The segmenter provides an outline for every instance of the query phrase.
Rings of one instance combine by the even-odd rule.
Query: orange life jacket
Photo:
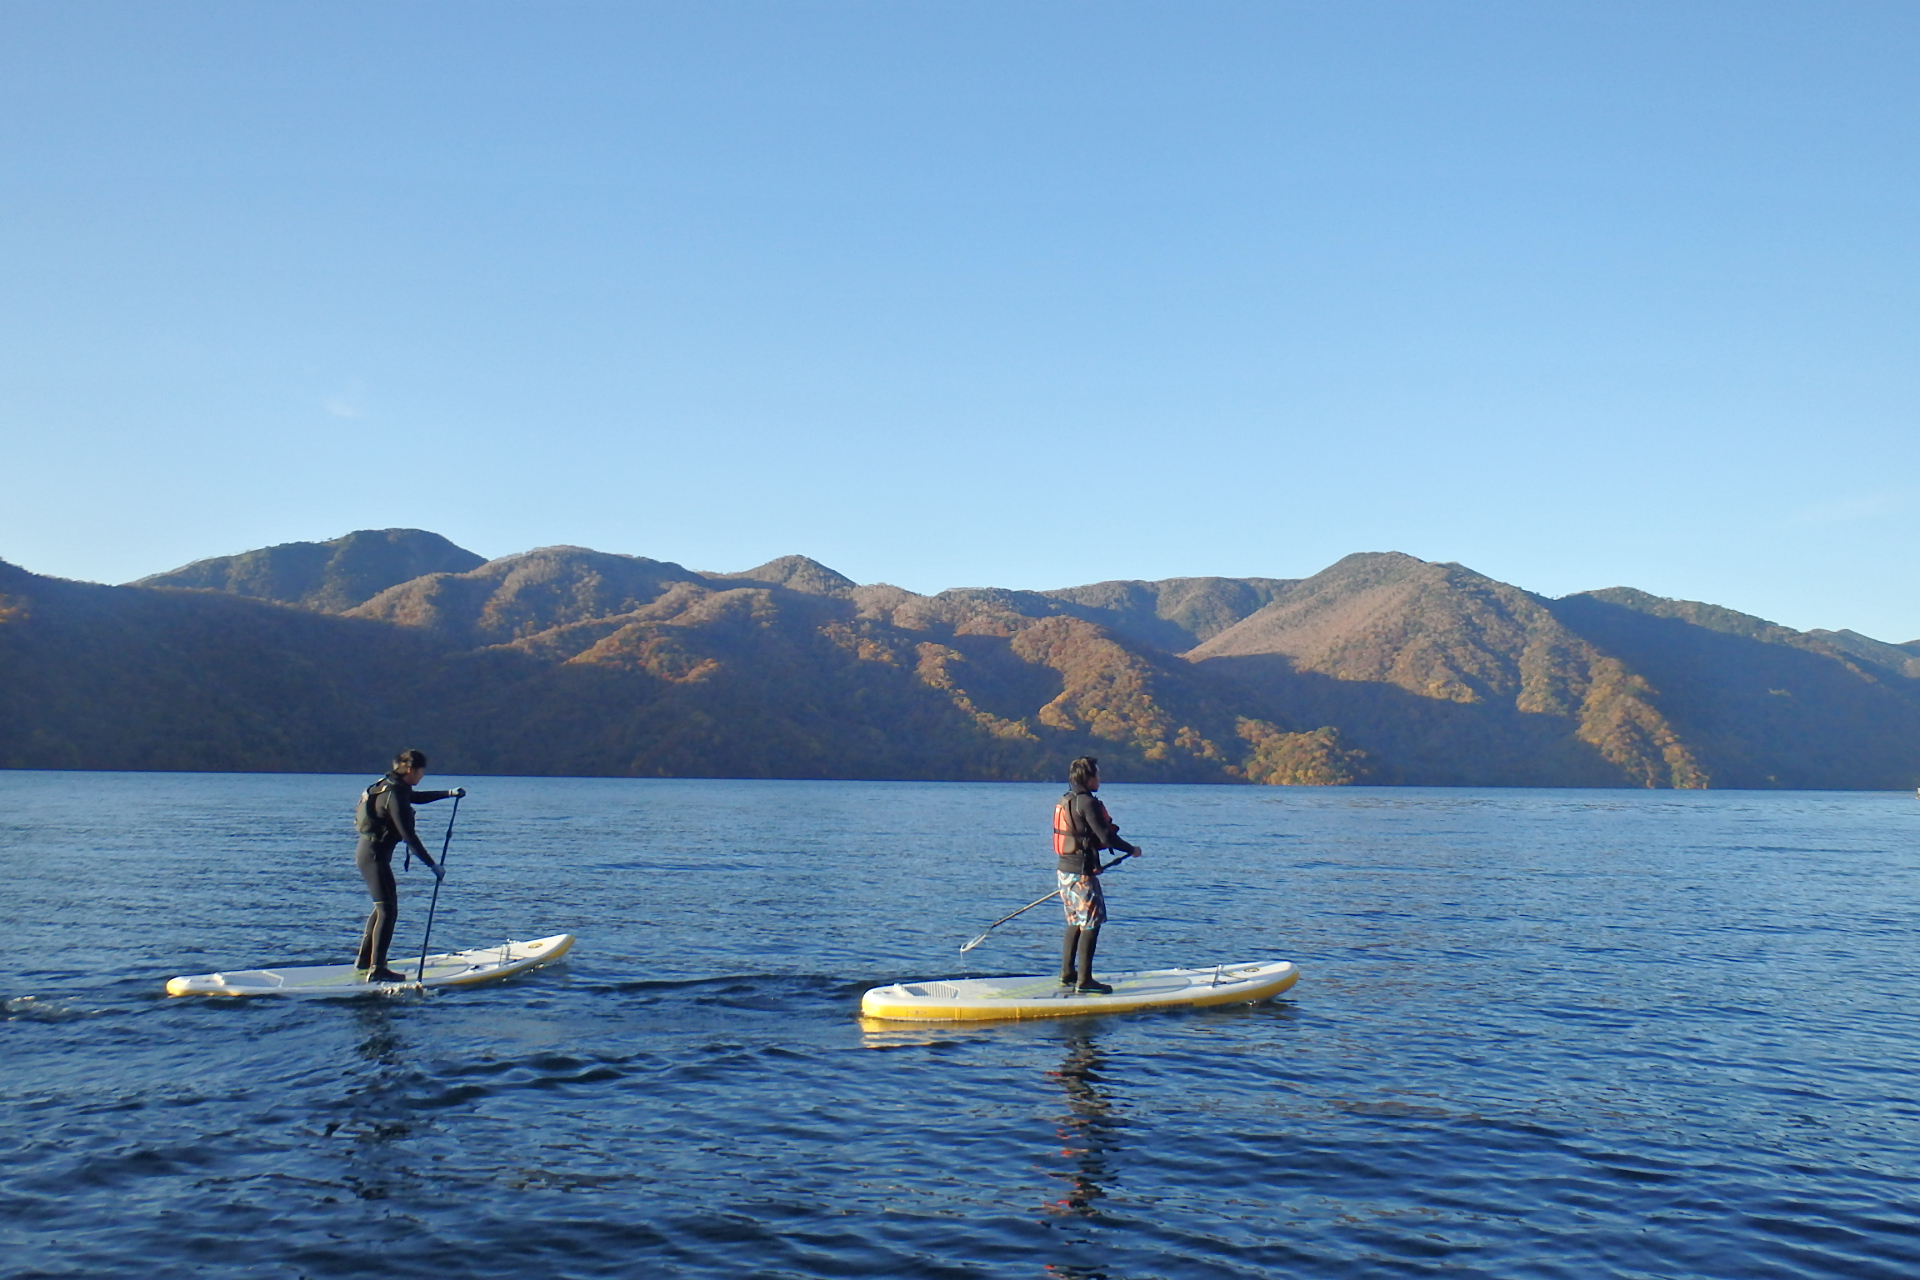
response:
[[[1056,804],[1053,821],[1054,849],[1056,857],[1070,857],[1079,855],[1079,837],[1072,810],[1073,792],[1067,792]]]

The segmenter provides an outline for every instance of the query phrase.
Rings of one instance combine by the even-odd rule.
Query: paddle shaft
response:
[[[425,929],[423,933],[423,945],[416,977],[416,982],[424,980],[424,969],[428,952],[428,943],[435,913],[439,889],[442,882],[450,845],[451,834],[457,815],[460,801],[463,797],[455,795],[455,802],[443,840],[442,855],[438,865],[438,870]]]
[[[1057,889],[1051,893],[1003,917],[987,927],[985,931],[972,941],[961,948],[962,951],[970,950],[985,941],[987,934],[994,929],[1019,915],[1059,896],[1061,890]],[[1133,855],[1129,852],[1099,867],[1099,871],[1103,873]]]

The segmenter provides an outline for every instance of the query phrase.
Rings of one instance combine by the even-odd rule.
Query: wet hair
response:
[[[1069,782],[1074,785],[1085,785],[1098,771],[1098,758],[1083,756],[1072,761],[1069,767]]]
[[[425,768],[428,761],[426,754],[418,749],[405,749],[397,753],[393,760],[392,766],[394,771],[403,773],[416,768]]]

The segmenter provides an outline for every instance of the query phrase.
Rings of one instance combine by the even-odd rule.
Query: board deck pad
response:
[[[369,983],[363,972],[350,965],[287,967],[226,972],[170,978],[166,988],[170,995],[252,996],[256,995],[341,996],[447,986],[462,986],[499,979],[547,964],[565,954],[576,940],[572,934],[562,934],[531,941],[509,941],[495,946],[427,956],[423,979],[413,977],[420,971],[418,957],[397,968],[408,976],[403,982]]]
[[[1195,968],[1183,968],[1117,973],[1101,977],[1114,988],[1110,994],[1081,993],[1060,983],[1055,976],[941,979],[876,987],[865,993],[861,1014],[870,1018],[913,1021],[944,1021],[1073,1016],[1153,1008],[1196,1007],[1267,1000],[1289,988],[1299,979],[1299,968],[1289,961],[1259,961]]]

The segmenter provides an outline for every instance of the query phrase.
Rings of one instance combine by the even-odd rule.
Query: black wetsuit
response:
[[[1064,876],[1098,876],[1100,850],[1112,848],[1131,855],[1138,847],[1123,839],[1102,802],[1085,786],[1075,783],[1069,790],[1070,820],[1076,840],[1076,853],[1057,858],[1057,871]],[[1079,986],[1081,990],[1105,991],[1110,989],[1094,981],[1092,970],[1100,926],[1077,927],[1070,912],[1063,939],[1061,983]],[[1096,882],[1092,883],[1096,902],[1104,901]]]
[[[380,829],[374,833],[361,833],[354,858],[375,905],[367,920],[355,966],[361,969],[385,968],[397,917],[398,901],[396,880],[391,868],[391,854],[403,842],[431,868],[434,862],[416,832],[412,805],[434,802],[454,795],[449,791],[417,791],[391,771],[384,777],[385,790],[373,799],[372,808]]]

